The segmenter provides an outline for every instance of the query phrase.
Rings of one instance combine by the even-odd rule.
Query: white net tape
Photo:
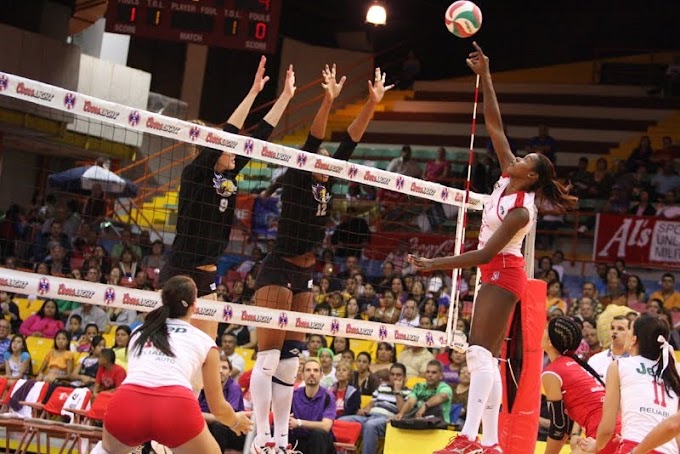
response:
[[[217,149],[267,162],[331,176],[467,209],[481,210],[487,196],[471,192],[465,204],[465,191],[371,167],[318,155],[278,144],[226,132],[111,102],[11,74],[0,73],[0,95],[26,101],[65,113],[116,126],[132,131],[147,133],[193,144]],[[303,332],[432,347],[442,347],[447,345],[446,333],[358,320],[329,317],[200,299],[195,317],[202,319]],[[67,298],[71,301],[145,311],[151,311],[160,304],[160,294],[153,292],[28,273],[0,268],[0,291],[39,295],[44,298]],[[455,241],[463,242],[459,224]]]

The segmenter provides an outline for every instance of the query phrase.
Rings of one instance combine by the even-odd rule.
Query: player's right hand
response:
[[[423,271],[427,271],[433,269],[433,264],[431,259],[416,256],[409,254],[407,257],[407,261],[415,266],[418,270]]]
[[[262,56],[259,63],[254,79],[253,84],[251,88],[251,92],[256,93],[260,93],[264,88],[270,77],[265,75],[266,65],[267,60],[265,56]]]
[[[484,76],[490,74],[489,63],[489,59],[484,53],[480,46],[475,42],[473,42],[473,46],[475,49],[475,51],[471,52],[466,60],[467,65],[479,76]]]
[[[236,435],[240,435],[245,434],[251,431],[253,427],[253,424],[250,418],[250,413],[244,412],[236,412],[237,422],[235,426],[233,425],[229,427]]]
[[[332,100],[333,100],[339,96],[346,80],[345,76],[342,77],[339,82],[336,79],[336,66],[334,63],[330,68],[327,64],[322,71],[322,79],[323,77],[322,87],[326,91],[326,95]]]

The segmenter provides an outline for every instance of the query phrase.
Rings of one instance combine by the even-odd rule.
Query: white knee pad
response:
[[[91,449],[90,453],[93,454],[109,454],[109,452],[108,451],[104,449],[102,440],[100,441]]]
[[[293,357],[280,360],[274,376],[274,380],[279,383],[284,385],[291,386],[293,385],[297,376],[298,369],[299,365],[299,357]]]
[[[471,374],[475,372],[479,372],[493,374],[493,370],[496,363],[490,351],[483,347],[477,345],[473,345],[468,348],[466,355],[467,366]],[[496,370],[498,369],[496,365]]]
[[[278,350],[266,350],[268,351],[258,352],[254,369],[259,369],[263,373],[269,376],[273,377],[279,365],[281,352]]]

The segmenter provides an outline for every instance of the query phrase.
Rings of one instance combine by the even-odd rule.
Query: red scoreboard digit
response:
[[[255,51],[261,53],[274,53],[276,49],[282,0],[109,0],[106,17],[106,31],[110,32],[156,39],[196,43],[211,46]]]

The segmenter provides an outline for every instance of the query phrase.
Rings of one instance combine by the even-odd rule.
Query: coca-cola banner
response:
[[[678,267],[680,263],[680,222],[667,220],[660,218],[631,216],[615,214],[598,214],[593,252],[593,260],[612,262],[619,258],[624,259],[628,265],[649,265]]]
[[[384,260],[389,253],[395,250],[398,243],[403,242],[409,244],[409,253],[428,258],[445,256],[453,254],[455,239],[453,234],[449,235],[409,233],[372,233],[370,245],[365,251],[366,255],[371,259]]]

